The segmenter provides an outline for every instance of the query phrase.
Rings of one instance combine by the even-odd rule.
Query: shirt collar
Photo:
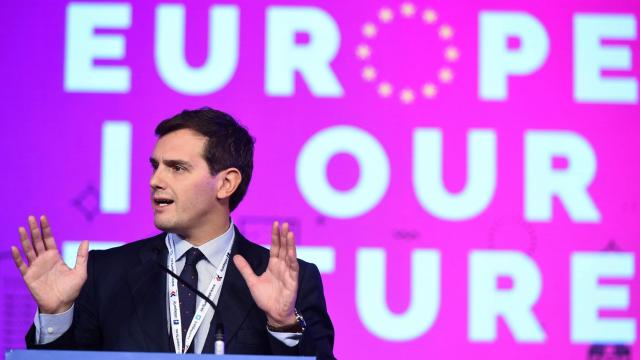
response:
[[[196,246],[204,255],[207,261],[216,267],[221,263],[226,254],[225,252],[229,245],[233,240],[235,235],[233,222],[230,220],[230,225],[226,232],[219,236],[206,242],[202,245]],[[194,246],[175,233],[168,234],[173,238],[176,256],[176,261],[179,261],[190,248]]]

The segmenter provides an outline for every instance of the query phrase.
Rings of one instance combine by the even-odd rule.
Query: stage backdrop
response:
[[[246,236],[259,243],[267,244],[272,220],[290,221],[300,243],[300,257],[317,263],[323,275],[327,305],[336,329],[335,353],[341,358],[409,358],[572,359],[604,357],[638,358],[640,215],[640,117],[638,82],[640,76],[639,3],[634,0],[606,1],[444,1],[440,0],[276,1],[103,2],[22,0],[1,2],[1,140],[2,166],[0,344],[2,349],[23,347],[23,338],[36,310],[9,256],[9,246],[18,243],[17,229],[30,214],[47,214],[66,259],[72,262],[79,241],[89,239],[93,248],[114,246],[155,234],[149,198],[150,156],[155,142],[154,125],[184,109],[211,106],[231,113],[256,136],[255,172],[248,195],[231,217]]]

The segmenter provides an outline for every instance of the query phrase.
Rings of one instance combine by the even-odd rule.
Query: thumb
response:
[[[245,260],[243,256],[239,255],[234,255],[233,260],[235,265],[241,274],[248,286],[251,287],[251,284],[254,283],[257,278],[251,267],[247,261]]]
[[[88,251],[89,243],[87,240],[83,240],[85,241],[82,241],[78,249],[77,257],[76,259],[76,263],[74,269],[78,270],[83,273],[86,273],[88,258]]]

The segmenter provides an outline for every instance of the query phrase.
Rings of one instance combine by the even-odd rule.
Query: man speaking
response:
[[[297,259],[294,236],[286,224],[273,223],[271,249],[267,250],[247,240],[233,225],[230,215],[245,195],[252,175],[254,141],[250,134],[228,114],[208,108],[184,112],[159,123],[155,131],[158,139],[150,160],[153,171],[150,181],[150,192],[155,226],[164,232],[156,236],[108,250],[89,252],[87,240],[80,245],[75,267],[70,269],[62,260],[46,217],[28,219],[29,236],[25,228],[19,227],[20,239],[26,262],[16,247],[12,247],[13,258],[38,306],[38,311],[26,338],[28,348],[190,353],[212,353],[217,328],[223,328],[227,353],[295,355],[314,355],[320,358],[333,358],[333,327],[327,312],[320,275],[316,266]],[[212,306],[202,298],[203,294],[217,306]],[[179,274],[179,281],[169,273]]]

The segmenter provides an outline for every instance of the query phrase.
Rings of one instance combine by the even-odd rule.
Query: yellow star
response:
[[[446,40],[451,39],[449,38],[453,37],[454,32],[452,27],[448,25],[443,25],[439,27],[439,35],[441,39]]]
[[[370,66],[365,66],[362,71],[362,78],[366,81],[370,82],[374,80],[377,76],[377,74],[376,69],[372,66],[368,65]]]
[[[378,85],[378,94],[382,97],[388,97],[393,93],[393,89],[390,83],[386,82],[383,82]]]
[[[393,19],[393,13],[391,9],[386,7],[385,8],[381,8],[378,14],[378,16],[381,22],[386,23],[388,23],[392,21]]]
[[[431,83],[426,83],[422,88],[422,92],[423,96],[429,99],[430,99],[434,98],[437,94],[437,88],[435,84]]]
[[[356,50],[356,55],[359,59],[364,60],[368,59],[371,55],[371,50],[369,46],[364,44],[359,44]]]
[[[460,55],[458,49],[454,46],[450,46],[446,47],[444,55],[446,60],[450,62],[452,62],[457,61]]]
[[[413,16],[415,14],[416,10],[414,4],[413,4],[409,2],[406,2],[401,5],[401,9],[400,11],[403,16],[408,18]]]
[[[400,94],[400,99],[404,104],[408,104],[412,103],[415,99],[415,97],[414,92],[410,89],[406,88],[402,90]]]
[[[362,32],[363,36],[367,38],[372,38],[376,36],[377,34],[377,28],[374,23],[369,22],[363,25]]]
[[[428,24],[432,24],[436,22],[437,20],[437,13],[435,10],[431,9],[427,9],[423,11],[422,16],[423,21],[427,23]]]
[[[449,83],[452,81],[453,77],[453,73],[451,69],[449,68],[443,68],[439,71],[438,76],[439,80],[444,83]]]

